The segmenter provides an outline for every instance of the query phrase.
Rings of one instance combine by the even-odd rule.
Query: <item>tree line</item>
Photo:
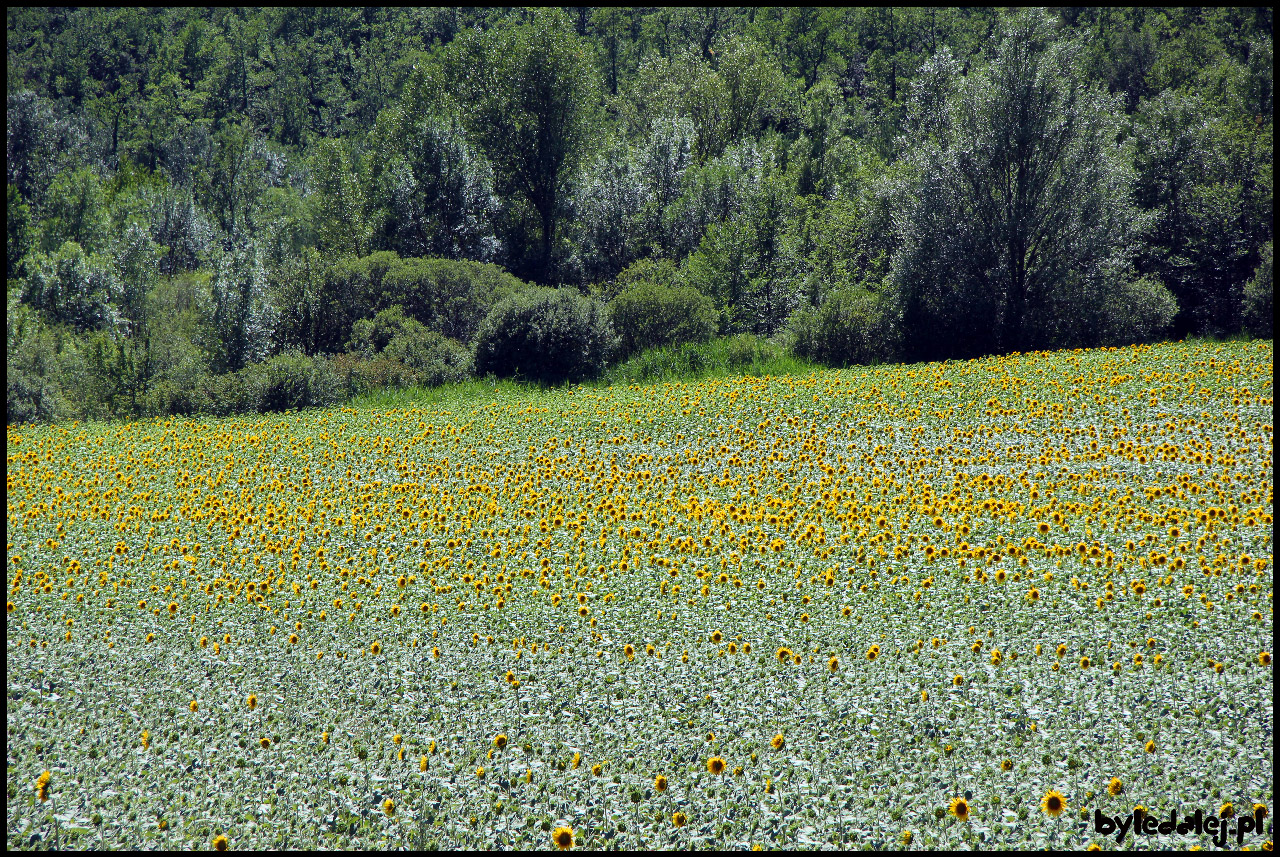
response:
[[[648,349],[727,336],[759,337],[824,365],[957,358],[1048,348],[1110,345],[1184,335],[1272,335],[1272,9],[1264,8],[994,10],[857,8],[701,9],[576,7],[565,9],[9,9],[7,13],[7,363],[9,420],[236,412],[326,404],[383,387],[498,375],[548,382],[585,379]]]

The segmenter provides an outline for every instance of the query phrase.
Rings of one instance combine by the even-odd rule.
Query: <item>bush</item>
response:
[[[348,350],[359,354],[368,360],[383,351],[392,340],[414,328],[423,329],[421,323],[407,316],[398,304],[379,312],[371,318],[361,319],[353,324],[351,340],[347,344]]]
[[[1269,338],[1273,336],[1273,243],[1269,241],[1262,247],[1262,258],[1253,278],[1246,283],[1244,291],[1246,314],[1246,323],[1251,333],[1256,336]]]
[[[472,360],[470,352],[459,342],[420,326],[416,329],[410,329],[394,337],[382,352],[382,356],[405,366],[412,371],[416,384],[424,386],[434,386],[466,380],[472,373]]]
[[[885,294],[851,287],[831,292],[818,308],[807,307],[794,312],[788,322],[787,332],[793,353],[800,357],[833,366],[890,362],[897,356],[901,342],[901,335]]]
[[[208,376],[206,392],[203,398],[208,401],[208,412],[216,416],[227,416],[262,412],[267,378],[264,364],[251,364],[236,372]]]
[[[386,388],[401,389],[413,386],[416,382],[416,377],[412,369],[397,361],[382,357],[366,359],[357,354],[340,354],[332,358],[332,365],[338,377],[340,386],[349,398],[366,395]]]
[[[601,303],[568,289],[535,289],[511,296],[498,304],[483,321],[476,335],[475,368],[477,373],[519,378],[545,383],[582,380],[599,375],[617,344]]]
[[[338,402],[341,397],[341,383],[337,374],[327,361],[322,358],[310,358],[296,351],[277,355],[268,360],[265,365],[265,376],[262,393],[262,409],[268,411],[279,411],[309,407],[324,407]]]
[[[1102,299],[1101,311],[1091,336],[1087,330],[1073,344],[1082,344],[1087,347],[1124,345],[1140,342],[1154,341],[1167,331],[1179,310],[1174,295],[1157,279],[1150,276],[1120,283],[1105,293]],[[1070,309],[1065,306],[1058,315],[1065,315]]]
[[[57,384],[49,378],[17,369],[11,369],[7,373],[7,424],[12,425],[30,422],[52,422],[64,416],[68,409]]]
[[[505,298],[528,288],[526,284],[496,265],[444,259],[404,259],[388,269],[379,302],[382,306],[397,304],[403,307],[407,315],[450,338],[464,342],[471,342],[480,325],[495,305]]]
[[[349,348],[367,360],[379,356],[402,365],[413,374],[412,383],[429,386],[464,380],[470,376],[472,363],[470,353],[461,343],[428,329],[416,320],[405,315],[400,306],[394,306],[369,319],[363,319],[355,324]]]
[[[615,331],[619,336],[622,355],[630,355],[649,348],[688,342],[706,342],[716,333],[717,319],[712,300],[691,287],[675,288],[653,282],[639,281],[620,293],[608,306],[608,315]]]
[[[64,354],[58,331],[46,324],[38,312],[10,297],[7,306],[7,362],[6,369],[7,403],[7,424],[14,424],[37,421],[54,421],[68,416],[72,412],[62,389]]]

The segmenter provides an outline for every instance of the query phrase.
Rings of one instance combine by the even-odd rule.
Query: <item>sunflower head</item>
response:
[[[1042,799],[1041,804],[1042,810],[1051,817],[1058,817],[1067,809],[1066,804],[1065,797],[1055,790],[1050,790]]]
[[[715,756],[707,760],[707,768],[708,772],[714,775],[721,775],[725,769],[726,763],[722,757]]]
[[[382,807],[385,814],[390,817],[394,815],[395,809],[395,804],[392,799],[388,798],[383,803]]]
[[[780,732],[771,739],[771,746],[776,750],[781,750],[785,744],[785,738]]]
[[[574,831],[568,827],[557,827],[552,834],[552,840],[556,847],[561,850],[567,850],[574,847]]]
[[[676,812],[672,818],[673,825],[678,828],[685,826],[688,820],[686,815],[682,812]]]
[[[500,733],[494,737],[493,742],[494,747],[500,750],[505,748],[507,741],[507,735]]]
[[[970,814],[970,806],[967,800],[963,798],[954,798],[949,805],[949,812],[962,822],[968,821]]]
[[[654,789],[659,792],[665,792],[668,787],[668,782],[665,776],[659,774],[654,781]]]
[[[1124,792],[1124,783],[1117,777],[1113,777],[1107,787],[1108,794],[1112,796],[1118,796]]]

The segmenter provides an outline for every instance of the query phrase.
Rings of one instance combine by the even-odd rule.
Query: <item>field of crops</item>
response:
[[[9,428],[7,435],[7,825],[9,848],[520,847],[1120,847],[1094,830],[1095,811],[1128,818],[1136,804],[1158,819],[1272,810],[1273,349],[1270,341],[1030,354],[963,363],[845,369],[805,377],[731,378],[653,387],[580,388],[378,411],[349,409],[226,420]],[[1172,831],[1136,837],[1150,847],[1211,846],[1210,835]],[[1270,841],[1270,818],[1242,844]]]

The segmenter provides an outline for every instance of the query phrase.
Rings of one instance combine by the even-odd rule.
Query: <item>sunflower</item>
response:
[[[668,782],[665,776],[659,774],[654,781],[654,789],[658,792],[665,792],[668,787]]]
[[[970,806],[967,800],[963,798],[954,798],[949,805],[949,812],[956,817],[959,821],[964,822],[968,821],[970,814]]]
[[[829,659],[828,665],[831,672],[837,672],[839,668],[839,658],[834,656]]]
[[[376,656],[380,654],[382,649],[381,645],[379,641],[372,642],[370,649],[372,654]]]
[[[1271,653],[1263,651],[1258,654],[1258,663],[1262,666],[1268,666],[1271,662]]]
[[[1107,787],[1108,794],[1112,796],[1118,796],[1124,792],[1124,783],[1117,777],[1113,777]]]
[[[714,775],[721,775],[725,769],[726,765],[725,760],[718,756],[709,758],[706,764],[708,772]]]
[[[486,771],[484,767],[479,767],[476,771],[476,777],[479,779],[484,779],[486,775]]]
[[[1001,763],[1000,767],[1002,771],[1007,772],[1013,769],[1013,762],[1009,759],[1004,759]]]
[[[395,811],[395,804],[392,799],[388,798],[383,803],[382,807],[385,814],[389,817],[394,815]]]
[[[781,750],[785,744],[785,739],[782,733],[777,733],[771,740],[771,746],[776,750]]]
[[[1080,660],[1079,665],[1082,670],[1085,670],[1089,668],[1091,664],[1090,658],[1084,655]]]
[[[500,733],[493,738],[493,746],[499,750],[504,749],[508,740],[506,734]]]
[[[257,698],[255,694],[251,694],[247,699],[247,706],[251,711],[255,709],[257,705]]]
[[[953,677],[952,682],[954,686],[959,687],[964,684],[964,678],[962,674],[958,674]]]
[[[790,649],[786,647],[782,647],[777,650],[776,655],[779,661],[785,664],[791,661],[793,657],[793,655]]]
[[[47,801],[48,797],[48,789],[51,776],[50,771],[46,770],[38,778],[36,782],[36,792],[40,801]]]
[[[1232,818],[1235,814],[1235,810],[1233,804],[1229,802],[1225,802],[1221,807],[1219,811],[1219,818]]]
[[[633,660],[635,653],[634,647],[629,643],[624,646],[623,653],[628,660]]]
[[[1145,745],[1144,750],[1149,754],[1154,754],[1156,751],[1156,745],[1154,740],[1148,740]]]
[[[228,838],[224,835],[218,835],[213,839],[212,844],[213,848],[217,851],[224,851],[228,850]]]
[[[873,661],[880,655],[880,649],[878,645],[872,645],[868,650],[866,654],[867,661]]]
[[[1061,815],[1067,809],[1066,804],[1065,797],[1055,790],[1051,789],[1043,798],[1041,802],[1041,809],[1050,816],[1055,818]]]
[[[573,848],[575,843],[575,835],[573,830],[568,827],[557,827],[552,833],[552,840],[556,847],[561,850],[568,850]]]
[[[194,713],[198,711],[198,702],[194,700],[189,703],[189,707],[190,711]]]
[[[686,815],[682,812],[676,812],[672,818],[673,825],[678,828],[685,826],[688,820]]]

